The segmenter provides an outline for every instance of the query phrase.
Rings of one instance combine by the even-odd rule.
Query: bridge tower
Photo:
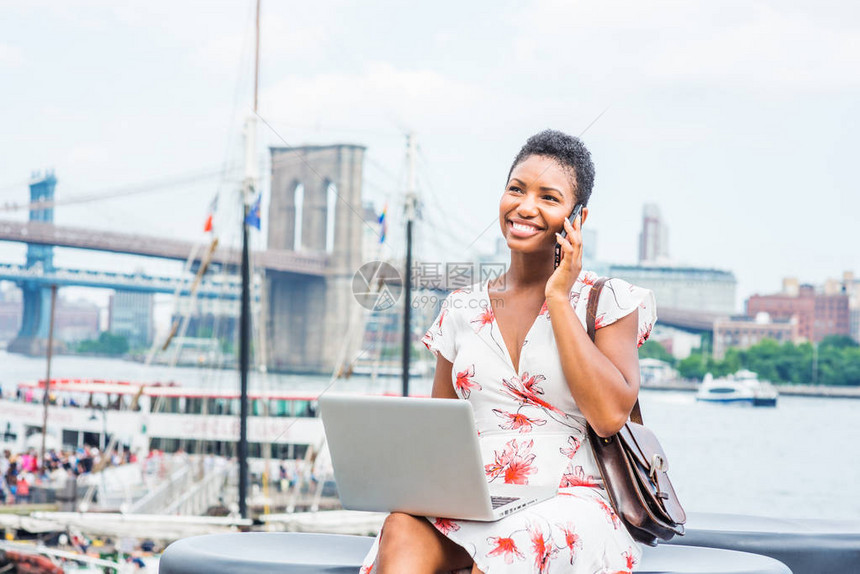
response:
[[[50,315],[50,289],[24,279],[20,284],[22,290],[23,308],[22,321],[18,336],[7,346],[10,352],[36,355],[44,353],[47,343]],[[44,175],[38,172],[33,173],[30,184],[30,203],[47,202],[47,205],[39,209],[31,209],[28,216],[31,224],[45,223],[52,224],[54,220],[54,209],[52,204],[57,180],[52,171],[46,171]],[[47,245],[27,244],[26,269],[41,269],[46,272],[53,270],[53,246]]]
[[[327,270],[324,277],[269,271],[266,278],[267,308],[265,312],[268,366],[279,370],[329,373],[337,366],[348,332],[362,321],[362,310],[352,294],[352,278],[363,262],[362,243],[364,222],[360,216],[362,212],[362,172],[365,147],[347,144],[270,148],[272,164],[271,195],[268,217],[268,248],[327,255]],[[348,344],[346,359],[351,358],[360,348],[360,335]]]

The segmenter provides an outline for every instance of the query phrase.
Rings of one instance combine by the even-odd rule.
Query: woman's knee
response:
[[[404,513],[399,512],[395,512],[388,515],[383,524],[380,545],[388,548],[409,545],[422,537],[422,535],[426,535],[426,530],[419,521],[423,519]]]

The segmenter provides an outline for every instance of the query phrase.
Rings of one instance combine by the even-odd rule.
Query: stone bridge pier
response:
[[[265,322],[268,366],[272,369],[297,372],[331,373],[342,356],[349,360],[360,348],[363,310],[352,295],[352,277],[363,262],[362,247],[365,223],[362,219],[362,177],[364,146],[338,144],[334,145],[271,148],[271,197],[268,216],[268,248],[326,254],[327,262],[325,276],[268,271],[266,278],[266,303]],[[356,336],[346,340],[351,331]]]

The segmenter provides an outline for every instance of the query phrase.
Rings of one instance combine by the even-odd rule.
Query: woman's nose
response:
[[[533,216],[537,214],[537,210],[536,203],[535,199],[529,194],[525,194],[522,198],[519,203],[517,209],[518,214],[525,216]]]

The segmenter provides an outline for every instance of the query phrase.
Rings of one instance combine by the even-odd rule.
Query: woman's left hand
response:
[[[556,234],[557,240],[561,247],[561,262],[547,281],[545,289],[545,296],[548,300],[558,297],[567,299],[572,288],[582,269],[582,253],[581,214],[575,218],[573,225],[568,219],[564,219],[564,227],[567,233],[566,237]]]

